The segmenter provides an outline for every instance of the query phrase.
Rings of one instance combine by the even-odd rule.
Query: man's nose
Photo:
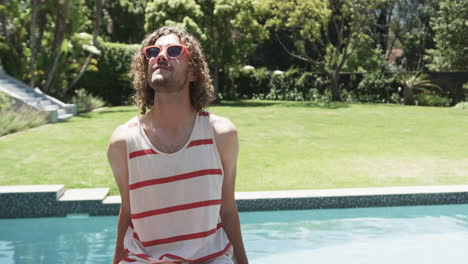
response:
[[[168,60],[166,50],[161,50],[157,56],[156,58],[157,62],[162,61],[166,61]]]

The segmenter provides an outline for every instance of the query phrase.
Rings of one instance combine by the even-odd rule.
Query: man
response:
[[[237,129],[228,119],[216,116],[203,110],[213,98],[213,90],[207,65],[198,42],[186,32],[174,27],[162,27],[143,39],[141,50],[133,56],[130,73],[136,93],[135,102],[143,115],[132,119],[115,130],[110,140],[108,152],[108,159],[121,194],[122,201],[118,221],[116,248],[113,263],[177,263],[208,262],[213,264],[232,263],[232,257],[239,263],[248,263],[242,239],[239,218],[234,196],[238,144]]]

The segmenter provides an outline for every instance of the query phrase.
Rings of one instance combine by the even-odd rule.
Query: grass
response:
[[[468,112],[451,108],[420,107],[383,104],[355,104],[333,103],[328,105],[306,102],[243,101],[239,102],[225,102],[221,105],[209,107],[209,111],[229,118],[235,123],[239,131],[240,149],[236,191],[247,191],[332,188],[468,184],[468,143],[466,136],[468,129]],[[0,185],[51,184],[64,184],[68,188],[111,187],[111,194],[118,194],[118,190],[107,162],[106,155],[108,140],[114,129],[137,114],[136,107],[113,107],[103,111],[90,113],[73,118],[69,121],[40,127],[27,132],[8,136],[0,139]]]

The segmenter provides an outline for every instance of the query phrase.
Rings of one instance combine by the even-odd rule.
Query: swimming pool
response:
[[[335,209],[288,211],[242,212],[241,218],[244,240],[251,263],[393,263],[468,263],[468,204],[458,205],[394,207],[378,208]],[[117,217],[90,217],[78,216],[63,218],[6,219],[0,220],[0,264],[52,263],[110,263],[113,254]]]

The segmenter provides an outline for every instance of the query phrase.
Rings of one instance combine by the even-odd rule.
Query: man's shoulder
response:
[[[126,133],[127,127],[125,124],[117,127],[112,134],[109,141],[109,149],[120,149],[126,146]]]
[[[232,121],[225,117],[219,116],[212,113],[210,113],[210,122],[212,125],[214,129],[216,136],[229,136],[229,135],[233,136],[237,134],[237,129],[233,123]]]
[[[133,117],[133,118],[129,120],[115,129],[110,139],[109,145],[110,147],[119,148],[119,149],[125,147],[126,141],[126,136],[128,129],[135,128],[133,127],[138,127],[138,117]]]

